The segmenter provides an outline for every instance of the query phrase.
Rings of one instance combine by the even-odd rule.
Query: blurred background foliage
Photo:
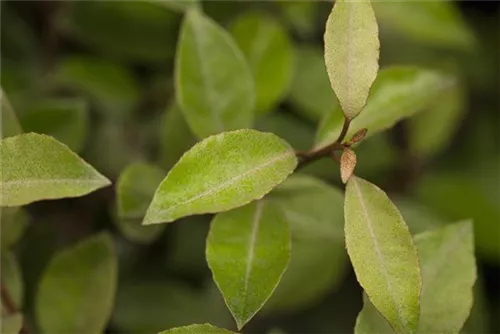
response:
[[[177,38],[184,9],[196,5],[195,1],[1,1],[1,84],[24,130],[48,134],[60,140],[113,181],[113,186],[81,198],[36,203],[21,209],[2,209],[2,276],[32,330],[38,328],[34,313],[36,290],[48,261],[59,251],[102,230],[111,231],[119,260],[118,284],[115,304],[107,333],[154,332],[176,326],[205,322],[231,329],[235,327],[207,267],[204,251],[210,216],[189,217],[170,225],[140,226],[140,222],[158,184],[181,155],[196,142],[175,102],[173,74]],[[500,134],[499,33],[500,7],[498,2],[373,2],[381,36],[381,67],[406,64],[438,69],[455,75],[461,83],[453,90],[439,97],[432,106],[386,132],[373,136],[359,147],[357,174],[384,188],[399,207],[413,234],[464,218],[474,219],[479,277],[475,292],[475,306],[463,332],[472,333],[499,333],[500,291]],[[257,89],[257,129],[274,132],[288,141],[298,150],[311,148],[319,122],[337,105],[327,77],[322,53],[324,25],[333,4],[315,1],[203,1],[203,10],[232,33],[251,66]],[[288,333],[350,333],[362,304],[362,294],[346,256],[341,237],[329,239],[320,233],[294,233],[292,263],[277,291],[263,311],[248,326],[244,332],[266,332],[278,328]],[[315,202],[328,200],[340,213],[331,219],[342,220],[342,194],[306,190],[312,179],[302,178],[303,194],[289,199],[296,210],[315,210]],[[340,187],[338,168],[332,161],[319,161],[303,171]],[[10,108],[2,98],[2,110]],[[4,123],[9,115],[2,112]]]

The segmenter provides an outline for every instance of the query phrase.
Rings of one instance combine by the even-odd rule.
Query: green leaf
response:
[[[25,231],[29,224],[29,217],[27,213],[23,210],[18,207],[4,207],[0,209],[1,216],[0,219],[1,224],[0,225],[1,230],[0,237],[1,235],[1,240],[0,244],[3,251],[4,250],[15,245],[23,235]]]
[[[402,215],[412,234],[413,235],[438,228],[443,226],[446,221],[429,207],[413,199],[401,197],[398,197],[393,199],[396,206]]]
[[[223,133],[209,137],[197,144],[180,159],[160,185],[146,214],[143,224],[150,224],[166,222],[171,222],[183,216],[206,213],[214,213],[229,210],[246,204],[263,196],[284,180],[295,168],[297,164],[295,153],[288,143],[273,134],[246,129]]]
[[[290,91],[290,99],[295,109],[294,110],[315,122],[321,119],[324,115],[328,114],[335,109],[338,105],[335,95],[332,91],[325,68],[324,57],[321,49],[310,47],[301,47],[296,52],[294,74]]]
[[[150,1],[129,1],[125,3],[94,1],[70,3],[64,17],[68,32],[73,34],[76,39],[99,51],[106,56],[125,61],[148,63],[154,62],[161,63],[170,59],[174,53],[179,20],[178,15],[161,4]]]
[[[235,334],[235,332],[229,331],[225,329],[218,328],[208,323],[204,324],[197,324],[181,327],[163,331],[157,334]]]
[[[398,121],[426,108],[433,103],[442,93],[456,84],[454,79],[434,71],[405,66],[397,66],[387,68],[381,71],[374,83],[365,107],[359,117],[352,121],[347,135],[347,139],[361,129],[368,128],[367,137],[391,127]],[[316,147],[323,147],[335,141],[340,133],[343,123],[341,110],[337,109],[325,116],[317,133]]]
[[[7,315],[2,315],[1,328],[1,333],[4,334],[19,334],[21,330],[23,323],[23,317],[21,313],[18,313],[10,315],[6,316]]]
[[[175,75],[177,100],[191,129],[200,139],[213,134],[225,131],[251,127],[253,120],[253,112],[255,101],[254,85],[252,75],[244,56],[231,36],[211,19],[198,10],[194,9],[186,13],[177,50]]]
[[[409,144],[412,151],[421,156],[430,156],[439,152],[447,147],[457,132],[463,118],[465,110],[465,99],[466,93],[461,85],[458,84],[451,89],[441,94],[441,95],[429,109],[424,112],[418,114],[410,120],[408,129],[409,133]]]
[[[9,251],[2,251],[1,259],[1,263],[2,283],[5,287],[17,309],[22,309],[23,304],[24,290],[24,285],[22,276],[21,269],[17,260],[13,253]]]
[[[2,90],[0,91],[1,105],[0,115],[1,123],[1,138],[4,138],[17,135],[22,133],[23,131],[16,115],[4,91]]]
[[[162,278],[161,280],[142,277],[141,278],[128,281],[121,281],[118,288],[115,308],[112,320],[112,327],[117,329],[120,333],[154,333],[164,329],[194,323],[210,321],[217,325],[222,326],[231,324],[231,318],[219,294],[217,300],[204,291],[195,290],[185,284]]]
[[[345,200],[345,227],[346,247],[358,280],[375,306],[384,316],[398,333],[415,333],[417,329],[419,316],[419,302],[421,283],[420,272],[416,247],[413,243],[409,230],[397,209],[383,191],[374,185],[354,176],[347,182]]]
[[[160,135],[160,155],[159,159],[163,167],[170,168],[178,161],[180,157],[196,143],[196,140],[185,120],[183,115],[177,104],[173,103],[165,112],[162,117]]]
[[[100,174],[92,167],[68,149],[68,147],[51,137],[44,135],[31,133],[0,140],[0,170],[2,170],[1,181],[1,193],[0,206],[18,206],[45,199],[55,199],[67,197],[77,197],[85,195],[100,188],[110,185],[110,181]]]
[[[161,225],[151,226],[141,225],[141,222],[152,199],[156,189],[161,182],[165,175],[165,172],[157,166],[141,162],[137,162],[130,165],[121,173],[118,179],[116,187],[117,197],[117,223],[118,227],[124,235],[132,241],[148,243],[158,237],[165,227]]]
[[[286,1],[280,1],[275,4],[281,12],[282,17],[287,21],[287,25],[302,37],[310,38],[315,32],[317,24],[318,2],[310,2],[294,1],[290,2]]]
[[[288,264],[290,257],[290,234],[286,220],[279,208],[272,204],[264,201],[257,201],[240,208],[219,214],[213,220],[207,240],[206,257],[216,283],[223,295],[227,305],[240,329],[261,309],[276,288]]]
[[[59,141],[65,144],[72,150],[76,152],[81,150],[85,141],[88,124],[87,103],[81,99],[53,99],[51,100],[39,101],[22,113],[21,121],[24,131],[29,132],[42,133],[52,136]]]
[[[433,231],[423,233],[416,236],[415,241],[418,249],[421,265],[423,285],[421,295],[421,315],[418,329],[420,333],[459,333],[469,315],[473,302],[473,287],[476,280],[476,263],[475,265],[473,227],[471,221],[464,221]]]
[[[231,27],[231,31],[235,39],[248,61],[255,81],[256,105],[256,111],[260,113],[272,111],[273,107],[284,97],[290,85],[293,71],[293,52],[291,42],[286,31],[280,24],[280,22],[267,15],[260,13],[255,13],[249,12],[237,18]]]
[[[346,270],[347,260],[343,238],[343,194],[338,190],[310,176],[297,174],[289,178],[269,194],[268,199],[280,206],[286,218],[291,230],[292,240],[292,250],[290,262],[275,292],[266,305],[265,309],[271,311],[288,311],[302,309],[310,306],[339,284]]]
[[[422,272],[421,313],[418,328],[418,333],[459,333],[469,315],[473,302],[473,287],[476,280],[476,269],[474,253],[472,222],[464,221],[431,231],[418,234],[415,239],[419,254],[419,258]],[[357,318],[355,333],[394,333],[389,324],[375,308],[367,298],[364,298],[364,308]]]
[[[433,46],[443,48],[470,49],[474,44],[474,35],[461,16],[460,12],[455,3],[445,1],[433,2],[405,2],[387,3],[375,1],[373,6],[378,19],[382,27],[386,26],[388,30],[394,31],[404,36],[413,40]]]
[[[181,1],[175,0],[150,0],[152,1],[162,5],[172,10],[183,13],[191,9],[192,8],[197,8],[201,6],[200,2],[197,0],[185,0]]]
[[[325,62],[331,85],[338,99],[346,118],[353,119],[361,112],[367,100],[370,89],[377,75],[380,43],[379,44],[377,22],[370,2],[357,2],[346,0],[338,0],[335,4],[326,24],[324,37],[325,49]]]
[[[111,237],[103,233],[87,239],[70,248],[55,255],[48,265],[41,279],[35,302],[35,312],[41,331],[48,333],[96,333],[104,331],[112,311],[117,281],[117,261]]]

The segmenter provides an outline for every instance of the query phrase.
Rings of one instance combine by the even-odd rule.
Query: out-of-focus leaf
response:
[[[485,294],[485,287],[482,280],[479,275],[474,286],[474,290],[473,303],[470,315],[460,333],[465,334],[485,334],[490,333],[493,331],[489,328],[491,323],[490,318],[490,314]]]
[[[335,1],[335,3],[327,21],[324,35],[325,51],[325,62],[331,85],[337,97],[346,118],[352,120],[360,113],[366,102],[371,86],[377,75],[378,69],[379,48],[378,29],[376,18],[369,0],[365,2],[341,1]]]
[[[347,139],[361,129],[368,128],[367,137],[391,127],[398,121],[404,118],[409,117],[427,107],[434,102],[445,91],[456,85],[454,79],[434,71],[405,66],[396,66],[381,70],[374,83],[365,107],[359,116],[352,121],[347,135]],[[341,110],[338,108],[325,116],[317,133],[316,146],[323,147],[335,141],[340,133],[343,123]]]
[[[374,1],[374,9],[380,25],[387,25],[388,28],[416,41],[430,45],[445,48],[468,49],[472,47],[474,43],[474,36],[462,18],[458,9],[455,3],[445,1],[427,2],[420,2],[416,1],[391,3],[387,2]]]
[[[161,122],[160,137],[160,159],[162,166],[169,168],[173,166],[185,152],[191,148],[196,142],[196,140],[185,120],[184,116],[179,108],[176,104],[172,104],[163,115]]]
[[[1,328],[1,333],[4,334],[19,334],[21,330],[23,322],[23,317],[21,313],[15,313],[17,314],[7,315],[9,316],[2,315]]]
[[[222,301],[215,300],[201,291],[194,290],[183,284],[172,281],[160,281],[143,280],[139,281],[122,282],[119,286],[112,321],[112,325],[124,333],[151,333],[178,326],[188,325],[193,323],[210,321],[221,326],[226,326],[230,324],[230,317]]]
[[[109,55],[117,59],[138,62],[166,62],[174,55],[176,35],[179,23],[179,17],[163,5],[152,1],[129,1],[121,3],[112,1],[86,1],[71,3],[65,23],[68,30],[84,43],[99,50],[105,55]]]
[[[415,240],[418,250],[423,282],[421,296],[421,313],[418,328],[418,333],[459,333],[469,315],[473,302],[473,288],[476,278],[476,269],[474,253],[472,223],[468,221],[464,221],[431,231],[422,233],[416,236]],[[364,297],[364,307],[357,319],[355,333],[395,333],[389,324],[368,299]]]
[[[5,206],[18,206],[45,199],[54,199],[68,197],[79,197],[101,188],[109,185],[110,181],[61,143],[49,136],[30,133],[7,138],[0,141],[0,147],[1,193],[0,205]]]
[[[285,96],[290,84],[293,72],[293,51],[291,43],[287,33],[277,20],[262,13],[255,13],[249,12],[237,18],[231,27],[231,31],[240,48],[248,60],[255,82],[256,111],[260,113],[272,111],[274,106]]]
[[[409,121],[409,145],[413,152],[422,156],[429,156],[435,154],[444,149],[448,146],[456,133],[461,122],[465,111],[465,97],[466,93],[461,85],[458,84],[451,89],[442,93],[441,95],[429,109],[416,115]]]
[[[441,229],[420,234],[414,238],[418,249],[422,273],[421,312],[418,330],[422,333],[459,333],[469,315],[473,302],[473,287],[476,280],[476,266],[474,252],[474,239],[472,221],[464,221],[447,226]]]
[[[0,89],[1,107],[0,113],[1,127],[1,138],[4,138],[16,135],[21,134],[23,131],[16,115],[4,91]]]
[[[213,274],[214,280],[224,296],[225,301],[235,320],[239,330],[261,309],[276,288],[288,264],[290,257],[290,232],[285,218],[279,208],[273,204],[262,200],[252,203],[240,208],[218,214],[212,222],[207,241],[206,255],[209,266]]]
[[[393,198],[394,203],[402,215],[412,234],[413,235],[438,228],[439,227],[443,226],[446,221],[431,209],[425,205],[421,204],[418,200],[402,197]]]
[[[72,150],[76,152],[80,151],[84,144],[87,132],[88,122],[87,105],[83,99],[53,99],[51,100],[39,101],[23,112],[20,120],[24,130],[27,132],[33,132],[46,134],[52,136],[59,141],[65,144]]]
[[[172,329],[163,331],[157,334],[236,334],[236,333],[228,330],[216,327],[208,323],[203,324],[196,324]]]
[[[419,305],[421,282],[417,251],[405,222],[395,206],[381,189],[366,181],[354,176],[347,182],[344,207],[345,213],[345,227],[346,247],[358,280],[374,305],[384,316],[398,333],[415,333],[417,329],[420,310]]]
[[[310,1],[280,1],[276,3],[289,26],[293,28],[296,32],[302,36],[311,36],[314,32],[316,20],[316,16],[318,9],[318,3]]]
[[[16,258],[13,253],[3,250],[1,257],[1,265],[2,283],[5,287],[17,309],[22,309],[23,304],[24,290],[24,285],[20,267],[18,262]]]
[[[183,13],[184,12],[189,10],[195,7],[200,7],[201,5],[199,1],[197,0],[181,0],[183,1],[175,0],[150,0],[156,2],[172,10]]]
[[[260,132],[255,130],[246,129],[227,132],[209,137],[197,144],[180,159],[160,185],[146,214],[143,224],[152,224],[166,222],[171,222],[183,216],[205,213],[214,213],[224,211],[244,205],[263,196],[284,180],[295,168],[297,164],[295,153],[288,143],[273,134]]]
[[[27,213],[23,210],[18,207],[4,207],[0,209],[1,216],[0,219],[1,234],[0,232],[1,240],[1,246],[2,250],[8,249],[10,247],[16,244],[22,236],[28,226],[29,222],[29,217]]]
[[[427,175],[421,178],[414,191],[417,197],[421,202],[442,216],[447,220],[458,220],[471,218],[474,223],[475,244],[480,254],[484,259],[497,263],[500,258],[500,245],[498,241],[498,236],[500,233],[500,211],[498,206],[498,202],[492,201],[483,191],[479,182],[480,174],[470,175],[460,172],[445,171]],[[489,182],[494,182],[490,178]]]
[[[133,77],[126,68],[111,62],[102,59],[78,56],[73,56],[62,59],[55,70],[52,78],[55,84],[59,86],[68,87],[78,91],[82,91],[94,100],[93,101],[106,110],[103,116],[118,119],[128,116],[139,99],[139,88]],[[81,4],[91,3],[87,1]]]
[[[396,147],[390,142],[390,138],[386,132],[381,132],[362,141],[362,145],[356,146],[356,152],[359,162],[356,168],[356,175],[365,178],[371,178],[385,173],[398,164],[399,160],[399,156]]]
[[[291,177],[269,194],[269,199],[281,207],[290,226],[292,238],[292,250],[290,262],[275,292],[266,305],[265,309],[271,311],[290,311],[305,308],[316,302],[330,290],[338,285],[345,272],[347,260],[343,239],[343,194],[338,190],[310,176],[299,174]]]
[[[176,58],[176,91],[177,101],[186,118],[187,122],[194,134],[201,138],[225,131],[251,127],[253,119],[255,100],[254,84],[250,68],[232,36],[210,18],[195,8],[186,14],[179,40]]]
[[[161,182],[165,175],[164,171],[155,165],[151,165],[146,163],[138,162],[130,165],[121,173],[118,179],[116,187],[117,197],[117,222],[118,227],[125,236],[132,241],[149,243],[161,234],[165,225],[145,226],[141,225],[141,221],[153,197],[155,190]]]
[[[292,147],[299,150],[308,150],[313,143],[314,137],[314,128],[308,124],[295,117],[292,115],[282,112],[277,112],[264,115],[257,119],[255,128],[261,131],[273,133],[289,142]]]
[[[39,285],[35,303],[35,311],[38,323],[42,332],[53,333],[97,333],[103,331],[109,319],[113,306],[117,280],[117,261],[111,237],[103,233],[85,240],[74,246],[55,255],[46,269]]]
[[[328,114],[337,108],[340,108],[330,85],[324,62],[324,58],[321,50],[313,47],[300,47],[296,53],[294,74],[290,91],[290,99],[296,109],[295,110],[314,122],[320,120],[324,115]]]

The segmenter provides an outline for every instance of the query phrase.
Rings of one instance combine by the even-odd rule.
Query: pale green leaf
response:
[[[236,334],[236,333],[228,330],[216,327],[208,323],[204,324],[197,324],[181,327],[175,328],[168,330],[163,331],[157,334]]]
[[[6,316],[7,315],[2,315],[1,321],[1,333],[4,334],[19,334],[21,330],[23,323],[23,317],[21,313],[18,313],[10,315]]]
[[[111,236],[103,233],[85,240],[70,248],[55,255],[46,268],[39,285],[35,303],[35,311],[38,323],[42,332],[51,333],[96,333],[103,332],[108,322],[113,306],[117,280],[117,260]]]
[[[28,214],[24,210],[17,207],[4,207],[0,209],[1,216],[0,218],[0,222],[1,234],[0,232],[1,241],[0,243],[2,250],[8,249],[10,247],[15,245],[23,235],[25,231],[29,224],[29,218]]]
[[[371,183],[354,176],[347,182],[345,200],[345,227],[346,247],[358,280],[375,306],[384,316],[398,333],[416,333],[419,315],[419,302],[421,283],[417,252],[409,231],[401,215],[383,191]]]
[[[329,83],[328,76],[325,68],[324,57],[321,49],[310,47],[301,47],[296,52],[294,74],[290,91],[290,100],[297,111],[309,119],[315,122],[319,120],[325,115],[338,108],[338,103]]]
[[[223,295],[227,305],[240,329],[261,309],[276,288],[288,264],[290,257],[290,234],[286,220],[279,208],[271,203],[263,201],[257,201],[240,208],[219,214],[213,220],[207,240],[206,257],[216,283]]]
[[[110,181],[100,174],[92,167],[68,149],[68,147],[51,137],[44,135],[31,133],[0,140],[0,167],[2,171],[0,187],[2,195],[0,201],[1,206],[18,206],[45,199],[55,199],[67,197],[79,197],[98,189],[109,185]]]
[[[474,43],[474,35],[461,16],[460,11],[455,3],[447,1],[416,1],[402,2],[394,1],[388,2],[374,1],[374,9],[381,26],[387,26],[387,28],[404,36],[423,43],[441,48],[446,47],[461,49],[468,49],[472,47]]]
[[[15,256],[12,252],[8,251],[2,251],[1,258],[1,267],[2,283],[9,294],[13,302],[17,309],[22,309],[23,304],[24,290],[24,286],[23,279],[20,266]]]
[[[306,308],[323,297],[340,283],[347,268],[347,258],[343,238],[343,195],[340,190],[332,187],[313,177],[299,174],[291,177],[273,191],[267,198],[279,205],[284,213],[291,230],[292,240],[291,260],[275,292],[266,305],[265,309],[271,311],[288,311]]]
[[[360,115],[352,121],[347,135],[347,139],[361,129],[368,128],[367,137],[391,127],[398,121],[424,109],[436,101],[442,93],[456,84],[454,79],[434,71],[406,66],[397,66],[387,68],[381,71],[374,83],[365,107]],[[340,133],[343,123],[341,110],[337,109],[325,116],[317,134],[316,147],[323,147],[335,141]]]
[[[196,143],[196,139],[192,133],[182,113],[177,104],[173,103],[162,116],[160,134],[160,157],[161,165],[166,168],[170,168],[178,161],[180,157]]]
[[[297,162],[294,150],[283,140],[272,134],[247,129],[228,132],[208,137],[189,150],[170,171],[158,188],[144,220],[143,224],[150,224],[166,222],[171,222],[183,216],[206,213],[214,213],[229,210],[243,205],[262,197],[285,179],[295,169]]]
[[[362,110],[367,100],[371,85],[377,76],[380,44],[378,37],[378,26],[370,1],[363,1],[337,0],[326,24],[324,37],[325,49],[325,62],[330,82],[347,119],[354,119]]]
[[[290,39],[287,34],[286,30],[280,25],[280,22],[267,15],[260,13],[246,13],[236,19],[231,28],[231,31],[240,48],[248,60],[255,82],[256,106],[256,111],[260,113],[272,111],[273,107],[282,99],[287,92],[290,84],[293,72],[293,51]]]
[[[13,109],[4,91],[0,89],[1,107],[0,113],[1,127],[1,138],[4,138],[20,134],[24,131],[23,130]]]
[[[186,13],[177,49],[175,74],[176,78],[176,92],[177,100],[191,129],[200,139],[213,134],[225,131],[251,127],[253,120],[253,113],[255,101],[254,85],[251,71],[243,55],[230,34],[208,17],[198,10],[194,9]]]
[[[473,287],[476,280],[476,268],[474,252],[473,231],[472,221],[464,221],[433,231],[425,232],[416,236],[415,240],[419,254],[421,266],[423,284],[421,294],[421,312],[418,330],[422,333],[459,333],[470,313],[473,302]]]
[[[409,135],[409,143],[411,151],[421,156],[430,156],[444,150],[450,143],[457,132],[463,118],[465,110],[465,99],[466,93],[461,85],[458,84],[451,89],[443,93],[428,110],[418,114],[410,120],[408,129]]]
[[[32,132],[44,134],[52,136],[59,141],[65,144],[72,150],[76,152],[80,151],[84,145],[88,124],[87,103],[81,99],[53,99],[51,100],[37,101],[30,107],[24,111],[20,119],[23,129],[27,132]]]
[[[152,199],[156,189],[166,174],[163,170],[156,166],[141,162],[137,162],[130,165],[121,173],[116,184],[117,200],[117,217],[116,222],[118,227],[125,236],[131,240],[138,242],[143,242],[147,243],[158,237],[163,230],[164,226],[160,225],[152,226],[145,226],[140,224]]]
[[[469,220],[419,234],[414,238],[417,246],[422,274],[421,311],[418,328],[418,333],[459,333],[469,315],[473,302],[473,287],[476,280],[476,269],[474,253],[472,224]],[[394,332],[388,323],[367,298],[364,298],[364,308],[359,315],[356,324],[355,333],[385,333],[389,334]]]

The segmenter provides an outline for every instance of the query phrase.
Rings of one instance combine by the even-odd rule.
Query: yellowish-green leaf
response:
[[[261,200],[237,209],[218,214],[213,220],[207,240],[206,257],[216,283],[223,295],[227,305],[240,329],[259,311],[275,290],[288,264],[290,257],[290,232],[284,216],[278,207],[271,203]]]
[[[138,242],[143,242],[147,243],[157,238],[164,229],[164,225],[145,226],[140,224],[152,199],[156,189],[166,174],[163,170],[156,166],[145,163],[138,162],[130,165],[121,173],[118,179],[116,187],[117,197],[117,217],[116,222],[118,227],[125,236],[131,240]]]
[[[331,85],[337,97],[345,116],[349,119],[354,119],[362,110],[366,103],[371,86],[377,75],[378,69],[379,50],[378,27],[374,12],[369,1],[361,1],[339,0],[335,4],[327,22],[324,38],[325,48],[325,62]]]
[[[409,145],[413,152],[422,156],[430,156],[439,152],[446,148],[449,144],[458,130],[464,115],[465,109],[465,99],[466,93],[461,85],[457,85],[446,91],[428,108],[430,109],[416,115],[409,121]]]
[[[381,189],[362,179],[354,176],[347,182],[345,200],[345,227],[346,247],[358,280],[372,302],[398,333],[415,333],[418,325],[420,308],[419,303],[421,282],[417,251],[405,222],[395,206]]]
[[[292,240],[292,250],[290,262],[275,292],[264,308],[269,311],[289,311],[301,309],[310,306],[339,284],[345,272],[347,261],[343,238],[343,195],[341,191],[311,176],[297,174],[292,176],[274,190],[268,198],[282,208],[291,230]]]
[[[29,223],[29,217],[27,213],[22,209],[18,207],[4,207],[0,209],[1,216],[0,217],[0,226],[1,230],[0,234],[1,240],[1,246],[2,250],[8,249],[10,247],[16,244],[22,236]]]
[[[8,138],[0,141],[0,167],[2,171],[0,187],[1,193],[0,206],[18,206],[45,199],[55,199],[67,197],[76,197],[85,195],[95,190],[109,185],[110,181],[100,174],[92,167],[71,151],[63,144],[51,137],[44,135],[30,133]]]
[[[159,186],[145,217],[143,224],[150,224],[166,222],[171,222],[181,217],[196,214],[221,212],[244,205],[254,200],[262,197],[285,179],[295,169],[297,162],[294,150],[282,139],[272,134],[247,129],[233,131],[211,136],[197,144],[182,157]]]
[[[289,87],[291,81],[293,68],[293,51],[291,43],[286,31],[280,24],[280,22],[267,15],[260,13],[247,13],[237,18],[232,26],[231,31],[237,43],[249,62],[255,82],[256,104],[256,111],[260,113],[272,111],[274,106],[283,98]]]
[[[216,327],[208,323],[204,324],[197,324],[181,327],[175,328],[168,330],[163,331],[157,334],[236,334],[236,333],[228,330]]]
[[[23,322],[23,317],[21,313],[14,313],[16,314],[8,315],[2,315],[1,322],[1,333],[4,334],[19,334],[21,330]]]
[[[368,128],[367,137],[391,127],[400,120],[409,117],[431,105],[445,91],[457,84],[453,78],[434,71],[405,66],[396,66],[382,70],[373,84],[367,103],[361,114],[351,122],[347,137],[349,138],[362,128]],[[323,147],[335,141],[340,133],[343,122],[341,110],[338,108],[331,113],[326,115],[318,131],[316,141],[316,147]]]
[[[193,9],[186,13],[177,49],[175,74],[176,78],[176,92],[177,100],[193,133],[202,138],[225,131],[251,127],[253,120],[253,113],[255,102],[254,84],[250,68],[232,36],[210,18],[197,9]]]
[[[319,121],[322,117],[339,107],[335,95],[332,91],[325,68],[324,57],[321,48],[303,47],[296,51],[294,74],[290,91],[290,99],[296,109],[296,111],[315,122]]]
[[[104,331],[112,311],[117,281],[117,260],[111,236],[103,233],[85,240],[74,246],[55,255],[48,265],[41,279],[35,302],[35,311],[38,323],[42,332],[51,333],[98,333]]]
[[[418,333],[459,333],[468,317],[473,303],[473,287],[476,280],[476,267],[474,253],[472,222],[464,221],[441,228],[419,234],[414,238],[418,249],[422,274],[421,311],[418,329]],[[385,333],[389,334],[394,332],[386,320],[375,308],[369,300],[365,297],[363,309],[359,315],[356,324],[355,333]]]
[[[468,49],[472,47],[474,43],[474,36],[461,16],[456,3],[445,1],[423,1],[393,2],[374,1],[374,9],[381,26],[387,26],[388,29],[416,41],[441,48],[445,47],[461,49]]]
[[[27,132],[31,132],[40,133],[52,136],[59,141],[65,144],[72,150],[76,152],[80,151],[84,144],[88,125],[87,103],[81,99],[53,99],[51,100],[37,101],[23,113],[20,119],[23,129]]]
[[[17,310],[18,309],[22,309],[23,304],[24,290],[24,285],[20,266],[15,256],[12,252],[8,251],[2,251],[1,260],[1,267],[2,283],[9,294]]]
[[[21,134],[23,131],[16,115],[4,91],[0,89],[1,107],[0,113],[1,127],[1,138],[4,138],[16,135]]]

